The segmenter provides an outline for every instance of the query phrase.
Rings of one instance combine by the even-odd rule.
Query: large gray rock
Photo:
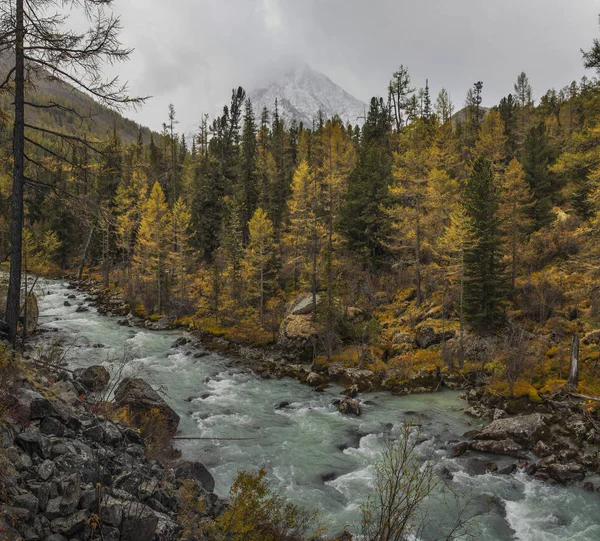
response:
[[[425,321],[416,327],[416,336],[415,340],[418,346],[424,349],[451,339],[456,335],[456,331],[449,329],[438,329],[439,325],[439,322],[431,323]]]
[[[278,346],[299,360],[308,362],[312,360],[318,333],[311,315],[289,315],[282,322],[278,339]]]
[[[547,478],[553,479],[559,483],[564,484],[580,481],[584,479],[586,472],[584,466],[577,464],[549,464],[549,465],[538,468],[535,474],[536,478],[544,480]]]
[[[215,482],[213,476],[204,465],[199,462],[183,461],[177,465],[175,472],[176,478],[180,480],[186,479],[198,481],[206,491],[210,492],[214,491]]]
[[[76,473],[69,476],[63,484],[63,491],[59,505],[59,509],[62,515],[72,515],[78,507],[82,495],[81,484],[81,479],[80,474]],[[57,533],[63,533],[62,531]]]
[[[146,506],[137,502],[130,502],[123,508],[123,519],[121,525],[121,541],[148,541],[153,539],[159,522],[158,516],[152,510]]]
[[[523,458],[524,456],[521,445],[520,445],[511,439],[507,439],[503,440],[475,440],[469,444],[469,449],[478,452],[510,456],[518,458]]]
[[[539,440],[543,441],[548,440],[551,436],[550,430],[544,418],[540,413],[522,416],[500,419],[494,421],[475,436],[476,439],[483,440],[506,440],[510,439],[524,446],[531,447]]]
[[[32,420],[42,419],[54,415],[54,409],[50,401],[37,392],[29,389],[20,389],[17,394],[16,399],[18,407],[23,410],[28,417]]]
[[[49,439],[42,435],[38,429],[34,427],[30,427],[20,433],[19,433],[16,439],[16,442],[27,454],[31,455],[35,454],[44,459],[48,459],[51,455],[52,445]]]
[[[307,315],[313,313],[313,300],[312,295],[308,295],[297,301],[294,305],[290,311],[290,315]],[[316,298],[316,302],[318,306],[320,301],[320,297],[317,293]]]
[[[353,415],[360,416],[361,412],[360,403],[356,400],[350,398],[346,398],[339,403],[338,408],[339,412],[346,415]]]
[[[110,381],[110,375],[108,371],[104,366],[99,365],[95,365],[87,368],[82,368],[74,370],[74,377],[86,389],[93,392],[100,392],[104,390]]]
[[[85,510],[80,510],[66,517],[62,517],[52,520],[51,527],[53,532],[69,537],[83,531],[89,516],[89,511]]]
[[[140,426],[153,412],[157,410],[164,421],[166,429],[172,436],[176,433],[180,419],[178,415],[145,380],[136,378],[126,378],[120,383],[115,392],[114,399],[116,404],[121,407],[128,408],[132,415],[135,422]]]

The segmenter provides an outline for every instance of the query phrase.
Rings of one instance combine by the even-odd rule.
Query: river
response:
[[[67,289],[67,282],[47,281],[40,284],[40,327],[48,331],[47,340],[61,340],[66,349],[66,358],[73,368],[102,363],[116,373],[127,359],[122,375],[142,377],[166,392],[165,399],[181,415],[180,435],[213,438],[250,438],[241,440],[194,440],[178,442],[184,458],[199,460],[209,468],[215,477],[217,492],[225,496],[238,471],[266,467],[272,484],[293,502],[308,508],[318,508],[330,526],[332,535],[346,526],[356,532],[360,519],[360,506],[372,491],[373,463],[378,459],[385,439],[407,421],[420,425],[421,435],[418,451],[421,458],[435,460],[440,470],[453,472],[452,487],[467,499],[473,512],[486,512],[477,517],[478,540],[517,540],[540,541],[600,539],[600,494],[588,493],[577,487],[556,487],[529,479],[525,475],[469,474],[469,461],[475,458],[496,461],[500,467],[509,463],[510,459],[472,455],[458,459],[449,458],[448,451],[464,432],[477,427],[479,423],[460,412],[465,405],[455,392],[396,397],[388,393],[362,394],[363,413],[360,417],[342,416],[331,403],[342,390],[336,386],[320,394],[292,379],[263,380],[232,359],[210,353],[198,359],[190,345],[172,348],[176,339],[186,333],[174,331],[156,332],[116,325],[118,318],[100,316],[92,306],[87,312],[75,312],[78,306],[85,305],[86,294]],[[422,538],[434,539],[452,510],[444,507],[437,496],[426,503],[427,519],[430,524]],[[286,409],[275,408],[282,401],[291,402]]]

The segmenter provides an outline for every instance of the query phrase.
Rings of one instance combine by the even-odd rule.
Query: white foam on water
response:
[[[381,441],[382,434],[369,434],[360,438],[359,446],[358,448],[348,447],[342,452],[347,455],[357,457],[362,460],[360,461],[372,463],[380,459],[382,452],[382,439]]]
[[[325,485],[330,486],[345,496],[349,500],[353,500],[357,492],[364,492],[367,488],[372,490],[375,471],[374,466],[370,465],[363,468],[358,469],[347,474],[340,476],[333,480],[325,482]]]

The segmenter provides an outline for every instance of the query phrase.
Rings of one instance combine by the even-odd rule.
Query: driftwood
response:
[[[600,402],[600,397],[596,396],[589,395],[571,392],[567,394],[569,395],[578,398]]]

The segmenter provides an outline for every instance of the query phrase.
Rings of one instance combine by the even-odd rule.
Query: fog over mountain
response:
[[[309,127],[318,120],[320,110],[325,118],[338,114],[345,123],[358,124],[363,124],[367,105],[347,92],[325,75],[313,69],[306,64],[297,64],[281,70],[270,78],[266,84],[248,93],[252,101],[257,118],[260,118],[262,110],[266,107],[270,111],[274,110],[275,101],[277,100],[279,115],[289,124],[293,119]]]

